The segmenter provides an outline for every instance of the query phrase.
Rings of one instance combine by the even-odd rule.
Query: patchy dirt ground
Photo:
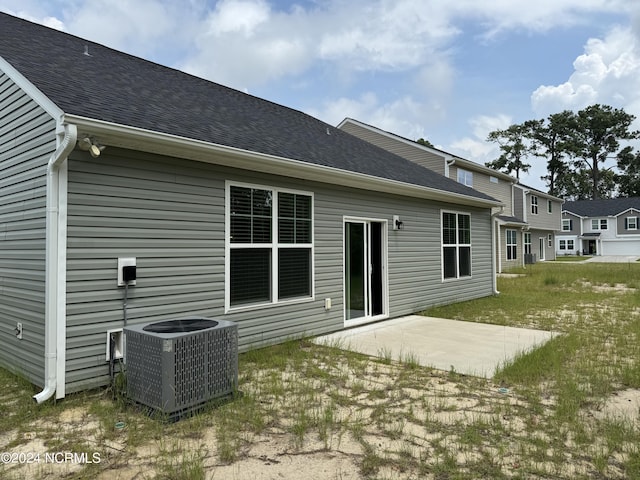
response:
[[[596,469],[583,450],[593,448],[580,443],[568,433],[562,438],[554,438],[559,429],[553,423],[554,398],[542,395],[543,402],[531,401],[523,394],[487,380],[415,366],[367,359],[354,355],[338,356],[334,353],[309,356],[283,369],[274,368],[248,372],[243,380],[244,397],[218,408],[170,425],[148,418],[133,408],[115,409],[102,392],[77,404],[55,408],[44,418],[0,434],[0,451],[20,453],[69,452],[99,454],[100,463],[72,462],[0,465],[0,478],[85,478],[133,480],[159,478],[265,480],[269,479],[296,480],[303,478],[318,480],[354,479],[527,478],[590,478]],[[640,427],[640,390],[623,390],[584,412],[584,424],[593,429],[604,419],[617,419],[636,429]],[[626,478],[615,462],[607,470],[607,478]],[[633,446],[623,445],[615,453],[622,461]],[[471,476],[451,477],[465,472]]]

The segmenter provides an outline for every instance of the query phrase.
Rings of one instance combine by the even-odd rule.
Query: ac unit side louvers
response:
[[[131,326],[124,328],[126,357],[127,393],[129,398],[171,418],[178,418],[214,399],[232,394],[237,389],[238,377],[238,332],[236,323],[222,320],[213,320],[201,317],[190,317],[181,319]]]

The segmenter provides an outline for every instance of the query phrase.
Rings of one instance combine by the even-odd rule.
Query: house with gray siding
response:
[[[43,389],[34,397],[37,402],[109,383],[109,332],[121,332],[124,326],[186,317],[194,315],[237,322],[241,350],[412,313],[432,306],[493,295],[496,264],[493,247],[492,210],[502,202],[360,139],[301,112],[5,14],[0,14],[0,342],[0,365],[20,373]],[[123,281],[124,265],[136,265],[135,282]]]
[[[438,149],[420,144],[414,141],[347,117],[337,126],[342,130],[384,149],[472,188],[485,193],[500,201],[501,205],[493,208],[495,248],[498,273],[510,268],[526,265],[527,261],[531,262],[555,259],[555,235],[560,229],[562,199],[550,195],[522,184],[514,177],[498,171]]]
[[[640,255],[640,227],[638,221],[640,214],[640,197],[571,201],[564,203],[562,214],[562,229],[557,238],[556,249],[558,255]]]

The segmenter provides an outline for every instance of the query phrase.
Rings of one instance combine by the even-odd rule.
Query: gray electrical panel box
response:
[[[202,317],[191,317],[180,319],[124,327],[127,382],[127,393],[129,398],[171,417],[178,417],[203,405],[213,399],[231,394],[237,389],[238,377],[238,332],[236,323],[222,320],[214,320]]]

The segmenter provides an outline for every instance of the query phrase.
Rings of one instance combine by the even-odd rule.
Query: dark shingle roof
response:
[[[615,216],[631,208],[640,209],[640,197],[631,197],[629,198],[603,199],[571,201],[565,202],[563,206],[563,211],[567,211],[579,216],[584,217]]]
[[[153,63],[74,36],[0,13],[0,55],[40,90],[65,113],[187,138],[354,172],[487,200],[494,199],[359,139],[306,114],[176,70]]]

